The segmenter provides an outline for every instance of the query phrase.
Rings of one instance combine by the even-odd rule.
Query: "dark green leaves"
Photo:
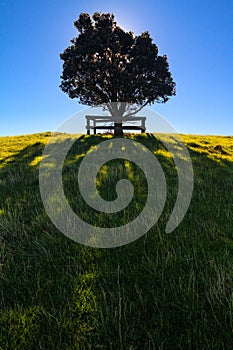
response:
[[[79,35],[71,41],[72,45],[67,48],[60,56],[63,61],[63,71],[60,88],[72,98],[78,98],[80,103],[92,106],[110,102],[126,102],[144,105],[156,102],[166,102],[170,96],[175,95],[175,84],[169,71],[168,61],[166,56],[159,56],[157,46],[153,44],[149,32],[144,32],[140,36],[136,36],[131,32],[126,32],[115,23],[114,19],[114,15],[109,13],[95,13],[91,18],[89,14],[85,13],[81,13],[78,20],[74,22],[75,27],[79,30]]]

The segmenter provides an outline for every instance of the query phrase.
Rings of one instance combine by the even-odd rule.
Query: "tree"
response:
[[[120,122],[115,122],[114,130],[116,135],[122,135],[122,121],[124,117],[129,116],[136,113],[144,107],[155,102],[162,103],[167,102],[170,96],[175,95],[175,84],[169,71],[169,66],[166,55],[158,56],[158,47],[153,43],[149,33],[145,32],[138,36],[134,36],[133,32],[126,32],[115,23],[114,19],[114,15],[109,13],[94,13],[92,19],[88,13],[81,13],[77,21],[74,22],[74,26],[78,29],[79,35],[75,38],[71,40],[72,45],[66,48],[60,56],[64,62],[60,88],[72,98],[78,98],[80,103],[91,106],[106,105],[112,117],[120,117]]]

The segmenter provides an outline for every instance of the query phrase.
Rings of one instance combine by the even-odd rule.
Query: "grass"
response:
[[[181,135],[191,155],[194,171],[194,192],[188,212],[179,227],[169,235],[165,233],[166,223],[176,200],[177,186],[176,170],[171,156],[153,134],[129,136],[152,150],[163,167],[168,187],[167,201],[163,212],[157,224],[143,237],[128,245],[112,249],[100,249],[83,246],[68,239],[55,228],[46,214],[40,197],[38,172],[42,151],[49,138],[50,133],[0,138],[0,337],[0,350],[57,349],[61,350],[96,349],[130,350],[145,349],[232,349],[233,339],[233,185],[233,137]],[[81,161],[90,148],[111,136],[81,136],[74,144],[67,157],[63,173],[63,180],[65,193],[74,211],[88,222],[102,226],[121,224],[135,216],[141,211],[146,199],[146,181],[137,166],[121,160],[111,161],[102,168],[97,179],[98,190],[105,200],[115,200],[116,193],[112,190],[119,178],[129,177],[135,188],[135,196],[129,207],[117,214],[100,214],[90,209],[80,197],[77,181],[77,171]]]

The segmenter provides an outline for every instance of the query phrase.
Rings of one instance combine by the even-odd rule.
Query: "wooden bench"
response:
[[[94,130],[94,134],[96,134],[98,129],[99,130],[114,130],[114,119],[111,117],[98,116],[90,115],[86,115],[86,117],[87,125],[86,123],[87,134],[90,135],[92,129]],[[123,118],[122,123],[122,129],[125,130],[140,130],[143,134],[146,130],[145,124],[146,118],[146,117],[139,116],[137,117],[131,116],[133,117]],[[128,122],[140,122],[140,125],[123,125]]]

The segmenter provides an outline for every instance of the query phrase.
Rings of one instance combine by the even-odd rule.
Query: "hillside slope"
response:
[[[128,245],[112,249],[100,249],[83,246],[68,239],[56,229],[46,214],[40,197],[38,173],[42,151],[51,133],[42,134],[0,138],[0,341],[0,349],[131,349],[232,349],[233,340],[233,137],[180,135],[190,152],[194,171],[194,190],[192,200],[186,216],[178,228],[170,234],[165,233],[166,223],[176,200],[177,188],[177,174],[172,157],[153,134],[130,136],[135,140],[141,142],[154,153],[162,166],[166,177],[168,190],[165,208],[157,224],[143,237]],[[119,178],[130,177],[135,189],[133,205],[119,214],[101,214],[89,209],[85,202],[81,201],[77,181],[77,172],[81,161],[90,148],[111,136],[91,136],[83,136],[75,142],[67,157],[63,173],[65,193],[74,211],[87,222],[101,226],[123,224],[130,218],[134,207],[133,216],[138,215],[146,201],[146,182],[139,168],[120,160],[111,161],[100,172],[98,178],[98,190],[105,200],[113,200],[117,195],[111,189]]]

